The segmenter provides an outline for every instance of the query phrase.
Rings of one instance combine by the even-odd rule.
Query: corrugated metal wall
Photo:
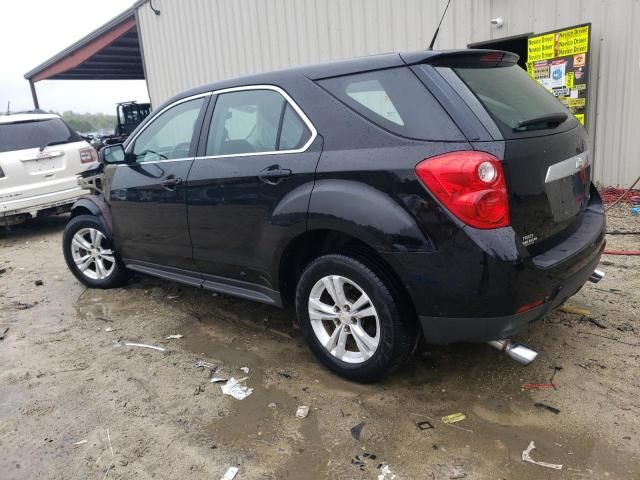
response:
[[[153,5],[162,12],[157,17],[145,3],[137,10],[150,97],[156,105],[182,90],[224,78],[303,64],[382,52],[416,50],[427,47],[447,0],[154,0]],[[591,22],[591,77],[589,105],[591,147],[595,154],[595,179],[606,185],[629,185],[640,173],[640,141],[636,140],[632,132],[638,129],[631,115],[640,112],[640,0],[454,0],[442,26],[436,48],[461,48],[470,43],[532,32],[540,32]],[[501,29],[491,25],[490,18],[504,18],[504,25]]]

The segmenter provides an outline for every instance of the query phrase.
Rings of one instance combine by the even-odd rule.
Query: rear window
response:
[[[393,133],[406,137],[424,140],[463,140],[462,135],[451,119],[417,77],[406,67],[329,78],[317,82],[327,91],[358,113],[377,125]]]
[[[50,144],[60,144],[74,142],[83,140],[76,132],[72,130],[59,118],[51,118],[49,119],[32,120],[6,124],[0,124],[0,152],[14,151],[40,147]]]
[[[510,138],[518,135],[519,124],[537,118],[546,118],[566,114],[568,119],[561,123],[573,123],[571,115],[561,102],[537,82],[531,79],[523,69],[516,65],[506,67],[484,68],[453,68],[453,70],[491,115],[506,138]],[[552,129],[558,127],[558,124],[548,126],[544,123],[530,126],[530,130]]]

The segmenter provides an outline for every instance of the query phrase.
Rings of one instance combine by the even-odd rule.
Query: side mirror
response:
[[[98,156],[101,163],[106,164],[112,164],[123,163],[126,158],[125,152],[122,144],[106,145],[98,152]]]

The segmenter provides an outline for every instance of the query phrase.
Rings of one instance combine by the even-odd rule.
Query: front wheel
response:
[[[389,281],[362,261],[347,256],[331,254],[316,258],[304,271],[297,286],[296,309],[301,329],[311,349],[321,362],[334,372],[348,379],[363,382],[378,381],[405,362],[413,350],[417,333],[415,322],[410,318],[402,316]]]
[[[71,220],[65,228],[63,239],[63,251],[66,263],[74,276],[84,284],[93,288],[110,288],[120,286],[126,282],[128,276],[125,268],[115,252],[106,230],[100,220],[90,215],[79,215]]]

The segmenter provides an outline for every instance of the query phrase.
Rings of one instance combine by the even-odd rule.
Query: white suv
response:
[[[20,113],[22,114],[0,115],[0,226],[19,223],[30,217],[52,213],[61,213],[68,210],[77,198],[89,193],[78,185],[78,174],[98,166],[97,152],[63,121],[58,115],[41,113]]]

